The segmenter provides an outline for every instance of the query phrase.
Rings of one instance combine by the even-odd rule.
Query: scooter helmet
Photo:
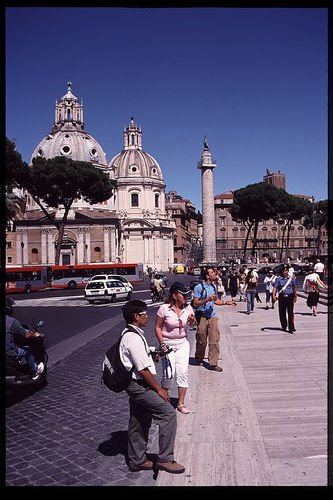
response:
[[[13,306],[15,305],[15,301],[9,297],[6,297],[6,315],[12,316],[13,314]]]

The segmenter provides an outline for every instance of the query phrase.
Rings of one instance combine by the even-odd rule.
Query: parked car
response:
[[[184,274],[185,272],[185,268],[184,266],[179,264],[180,265],[176,265],[174,269],[174,274]]]
[[[110,280],[115,280],[120,281],[126,285],[127,285],[131,292],[132,290],[133,292],[133,286],[124,276],[120,275],[103,274],[101,275],[96,275],[89,279],[91,280],[88,281]]]
[[[267,275],[270,270],[272,270],[272,267],[270,266],[265,266],[261,267],[258,271],[259,276],[260,274]]]
[[[293,267],[295,276],[298,276],[304,274],[304,272],[301,266],[297,264],[291,264],[290,267]],[[286,263],[281,263],[273,268],[273,270],[274,274],[278,275],[282,275],[282,270],[285,264]]]
[[[126,284],[120,281],[114,280],[110,280],[106,279],[104,280],[90,280],[87,284],[84,292],[86,301],[87,300],[90,304],[97,300],[104,300],[112,302],[112,303],[120,299],[125,299],[130,300],[132,292]]]

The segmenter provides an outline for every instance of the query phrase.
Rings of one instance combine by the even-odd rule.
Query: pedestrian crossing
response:
[[[73,295],[66,297],[52,297],[33,299],[32,298],[15,301],[15,307],[82,307],[96,308],[97,307],[117,307],[121,306],[126,302],[122,300],[114,303],[98,301],[92,304],[88,303],[82,295]],[[160,306],[163,302],[156,302],[153,304],[150,298],[144,301],[148,307],[155,307]]]

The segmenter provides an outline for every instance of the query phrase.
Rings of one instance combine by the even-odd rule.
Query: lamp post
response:
[[[85,255],[84,262],[87,263],[87,252],[88,246],[87,242],[84,246],[85,250]]]
[[[25,245],[23,241],[21,243],[21,263],[22,267],[24,263],[24,247]]]

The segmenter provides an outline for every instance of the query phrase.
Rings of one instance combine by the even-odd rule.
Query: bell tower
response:
[[[83,102],[79,103],[78,98],[72,94],[72,82],[68,81],[67,93],[61,98],[59,104],[56,100],[55,111],[55,119],[52,130],[52,133],[56,132],[59,130],[84,130],[83,111]]]

